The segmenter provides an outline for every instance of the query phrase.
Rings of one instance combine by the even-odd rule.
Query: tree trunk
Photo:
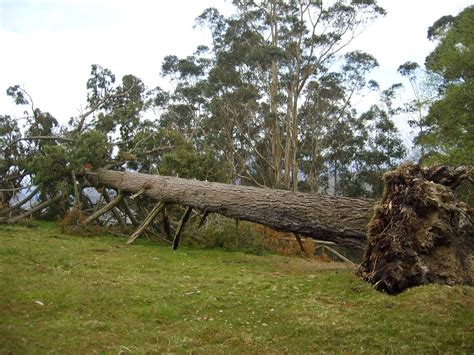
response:
[[[29,210],[22,214],[8,219],[0,219],[0,223],[5,223],[12,224],[17,222],[24,218],[28,217],[37,212],[41,211],[46,208],[61,200],[63,197],[62,195],[58,195],[37,205],[33,207]]]
[[[100,169],[95,172],[87,173],[90,181],[97,185],[103,185],[117,189],[122,193],[142,191],[147,197],[158,200],[162,203],[176,203],[208,213],[218,213],[231,218],[259,223],[280,231],[291,232],[313,238],[333,242],[346,247],[362,249],[367,243],[364,260],[358,270],[359,275],[379,290],[394,294],[401,292],[407,288],[428,283],[459,284],[473,284],[474,271],[472,258],[474,250],[474,211],[466,204],[456,200],[454,189],[465,179],[469,179],[470,170],[462,167],[451,171],[443,167],[423,168],[417,165],[406,164],[391,172],[385,174],[385,194],[374,213],[374,200],[348,198],[223,184],[129,172],[123,172]],[[368,223],[373,214],[372,222]]]
[[[124,197],[124,195],[123,194],[119,194],[114,200],[110,201],[106,200],[107,204],[102,207],[102,208],[95,212],[84,220],[81,224],[86,225],[90,223],[103,215],[111,210],[115,207],[121,202]],[[107,193],[104,189],[103,194],[104,198],[104,200]]]
[[[15,210],[20,208],[29,201],[40,191],[40,187],[36,187],[33,191],[15,205],[0,211],[0,215],[6,215]]]
[[[297,233],[317,239],[332,241],[347,247],[362,249],[366,243],[366,227],[373,212],[374,201],[369,199],[358,199],[312,194],[290,192],[286,191],[189,180],[172,177],[160,176],[129,172],[121,172],[101,169],[96,172],[88,174],[88,178],[97,184],[115,188],[122,192],[135,193],[144,189],[143,194],[151,198],[159,200],[165,203],[175,203],[184,205],[210,213],[218,213],[228,217],[259,223],[277,230]]]
[[[121,228],[125,229],[128,227],[124,218],[122,218],[120,211],[117,206],[123,201],[123,196],[119,201],[111,210],[112,213],[117,222],[121,227]],[[104,199],[108,205],[109,204],[112,202],[108,193],[104,188],[103,195]],[[120,197],[118,196],[115,198],[117,199]]]
[[[273,174],[273,188],[280,188],[281,172],[281,140],[280,121],[278,109],[278,90],[279,86],[278,69],[278,62],[276,58],[272,58],[270,93],[270,109],[272,124],[272,137],[271,141],[272,153],[272,164],[274,169]],[[278,48],[278,36],[279,34],[277,16],[277,3],[275,0],[270,2],[270,21],[272,44],[274,48]]]
[[[139,227],[130,237],[127,243],[130,244],[134,242],[141,234],[143,234],[150,225],[165,206],[165,204],[161,202],[159,202],[153,209],[145,219]]]

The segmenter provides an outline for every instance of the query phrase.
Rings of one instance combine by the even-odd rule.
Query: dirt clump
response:
[[[463,180],[468,179],[472,171],[464,166],[453,170],[440,166],[426,168],[411,164],[401,165],[397,170],[384,174],[385,190],[384,195],[369,225],[368,236],[368,243],[363,262],[357,270],[358,275],[374,285],[376,289],[392,294],[397,294],[410,287],[431,283],[451,284],[466,284],[473,285],[474,279],[473,257],[474,245],[474,211],[466,203],[457,201],[454,190]]]

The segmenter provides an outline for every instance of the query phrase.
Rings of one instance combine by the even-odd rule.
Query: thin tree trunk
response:
[[[209,212],[207,211],[203,211],[205,212],[201,215],[200,220],[198,227],[199,228],[201,228],[204,224],[206,221],[209,214]]]
[[[34,190],[23,199],[13,206],[1,211],[0,210],[0,215],[6,215],[15,210],[20,208],[21,207],[26,203],[29,201],[39,192],[40,188],[41,187],[36,187]]]
[[[173,250],[175,250],[178,248],[182,231],[185,225],[189,219],[192,211],[192,207],[187,207],[185,212],[182,217],[180,221],[177,229],[175,235],[173,242]]]
[[[278,75],[278,61],[273,57],[271,69],[272,76],[270,90],[270,107],[272,127],[272,138],[271,142],[272,146],[272,164],[274,169],[273,176],[273,188],[280,188],[280,181],[281,177],[280,175],[281,153],[281,140],[280,123],[278,111],[278,88],[279,84]],[[274,48],[278,48],[278,36],[277,5],[277,1],[272,1],[270,5],[271,6],[270,13],[272,44]]]
[[[296,193],[298,190],[298,163],[297,159],[298,145],[298,134],[299,130],[298,113],[298,95],[299,94],[295,93],[292,114],[292,159],[291,165],[292,167],[292,190]]]
[[[259,223],[281,231],[293,232],[317,239],[332,241],[345,246],[362,249],[366,242],[366,227],[373,212],[374,201],[369,199],[359,199],[328,196],[259,188],[189,180],[172,177],[150,175],[130,172],[121,172],[101,169],[96,172],[88,173],[90,181],[127,192],[133,193],[144,189],[143,194],[153,199],[159,200],[165,203],[177,203],[210,213],[218,213],[228,217]]]
[[[140,223],[139,222],[136,218],[129,206],[126,199],[125,198],[121,201],[121,205],[125,214],[127,215],[131,222],[133,226],[138,227]]]
[[[81,213],[81,201],[79,191],[77,186],[77,182],[76,175],[74,171],[71,172],[72,181],[75,197],[75,202],[77,206],[77,209],[79,213],[79,216]]]
[[[303,254],[304,255],[306,255],[306,251],[304,247],[304,245],[301,238],[299,234],[295,233],[293,233],[298,243]]]
[[[119,210],[118,211],[117,207],[123,200],[124,196],[122,196],[120,200],[119,200],[117,204],[115,204],[111,210],[112,213],[119,224],[123,229],[126,229],[127,227],[125,220],[122,217]],[[110,196],[109,196],[107,191],[104,189],[103,193],[104,199],[107,203],[107,204],[111,203]]]
[[[42,210],[59,201],[64,197],[62,195],[58,195],[53,198],[44,202],[40,203],[40,204],[29,210],[25,213],[21,215],[8,219],[6,219],[0,220],[0,223],[4,222],[5,223],[12,224],[17,222],[24,218],[28,217],[34,213]]]
[[[136,231],[132,234],[127,242],[129,244],[133,243],[139,236],[145,232],[148,227],[154,220],[164,207],[166,205],[162,202],[159,202],[152,210],[149,214]]]
[[[120,203],[124,197],[124,194],[120,194],[113,200],[111,202],[109,198],[109,202],[96,212],[91,215],[82,222],[82,225],[86,225],[90,223],[96,219],[100,217],[112,209]],[[105,199],[105,192],[106,194],[105,190],[103,195]]]
[[[291,108],[291,103],[292,101],[290,97],[291,95],[291,89],[288,92],[289,99],[288,97],[288,104],[287,111],[285,119],[285,135],[286,133],[285,142],[284,159],[285,163],[284,180],[284,188],[289,191],[291,187],[291,166],[292,156],[291,152],[292,142],[292,134],[291,113],[292,109]]]

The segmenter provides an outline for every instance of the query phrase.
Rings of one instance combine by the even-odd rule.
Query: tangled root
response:
[[[400,166],[397,170],[384,174],[385,186],[384,195],[369,225],[368,236],[368,244],[363,261],[356,273],[367,281],[373,284],[376,289],[392,294],[397,294],[410,287],[429,283],[454,284],[473,284],[474,212],[467,204],[456,200],[454,189],[465,179],[469,178],[470,170],[464,166],[451,171],[445,167],[440,166],[429,168],[423,168],[417,165],[408,164]]]

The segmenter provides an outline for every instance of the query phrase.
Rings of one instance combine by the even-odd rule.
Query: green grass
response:
[[[109,236],[77,237],[62,234],[55,224],[41,223],[29,227],[0,225],[0,353],[90,353],[95,352],[118,353],[167,352],[180,353],[294,353],[334,352],[405,353],[472,353],[474,349],[474,288],[433,285],[415,288],[395,297],[377,292],[354,276],[352,270],[331,269],[325,264],[272,255],[260,256],[216,250],[181,249],[176,252],[143,240],[129,247],[123,239]]]

